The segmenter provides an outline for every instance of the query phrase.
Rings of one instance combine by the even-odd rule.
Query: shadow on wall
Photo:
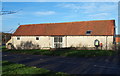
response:
[[[40,49],[40,46],[37,44],[33,44],[32,41],[28,41],[26,42],[21,42],[21,44],[16,46],[18,50],[19,49]]]

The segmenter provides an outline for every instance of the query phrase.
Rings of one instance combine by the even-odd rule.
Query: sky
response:
[[[30,24],[48,23],[53,23],[66,22],[83,21],[100,20],[115,20],[117,30],[116,32],[118,33],[118,26],[118,3],[116,2],[3,2],[2,4],[3,10],[12,11],[17,11],[17,13],[12,14],[2,15],[2,30],[0,30],[0,31],[5,32],[13,32],[17,29],[19,25]]]
[[[1,0],[4,2],[118,2],[120,0]]]

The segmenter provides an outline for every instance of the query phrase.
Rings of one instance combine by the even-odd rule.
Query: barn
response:
[[[66,48],[71,47],[80,48],[85,47],[91,49],[96,49],[96,42],[98,46],[97,47],[100,48],[102,47],[102,49],[108,50],[112,49],[112,47],[115,43],[115,20],[95,20],[93,21],[82,21],[72,22],[56,23],[52,23],[34,24],[20,25],[17,29],[13,34],[11,38],[12,39],[8,41],[6,45],[8,49],[43,49],[60,48]],[[102,46],[101,46],[98,44],[102,44]]]

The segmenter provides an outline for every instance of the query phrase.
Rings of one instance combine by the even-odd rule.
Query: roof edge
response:
[[[40,25],[49,24],[61,24],[65,23],[63,24],[68,23],[72,23],[83,22],[87,22],[100,21],[114,21],[115,23],[115,20],[113,19],[111,20],[96,20],[84,21],[78,21],[68,22],[64,22],[52,23],[43,23],[33,24],[29,24],[21,25],[19,26],[24,26],[35,25],[42,24]]]

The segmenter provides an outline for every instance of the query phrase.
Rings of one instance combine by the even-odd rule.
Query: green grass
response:
[[[0,49],[6,49],[6,46],[1,46]]]
[[[0,53],[1,51],[6,49],[6,46],[0,46]]]
[[[2,75],[4,76],[13,75],[17,76],[18,75],[23,75],[21,76],[26,75],[24,76],[29,75],[30,76],[31,75],[32,76],[34,74],[45,74],[46,76],[46,74],[50,76],[60,76],[58,75],[70,76],[68,74],[61,72],[55,72],[41,68],[31,67],[26,66],[23,64],[17,64],[6,61],[2,61]]]
[[[60,56],[73,57],[90,57],[103,56],[112,56],[116,54],[116,52],[115,51],[107,50],[108,51],[104,50],[71,50],[73,49],[67,50],[58,50],[54,51],[46,50],[11,50],[3,49],[3,51],[14,53],[17,54],[15,53],[26,54],[39,55],[55,56]]]

